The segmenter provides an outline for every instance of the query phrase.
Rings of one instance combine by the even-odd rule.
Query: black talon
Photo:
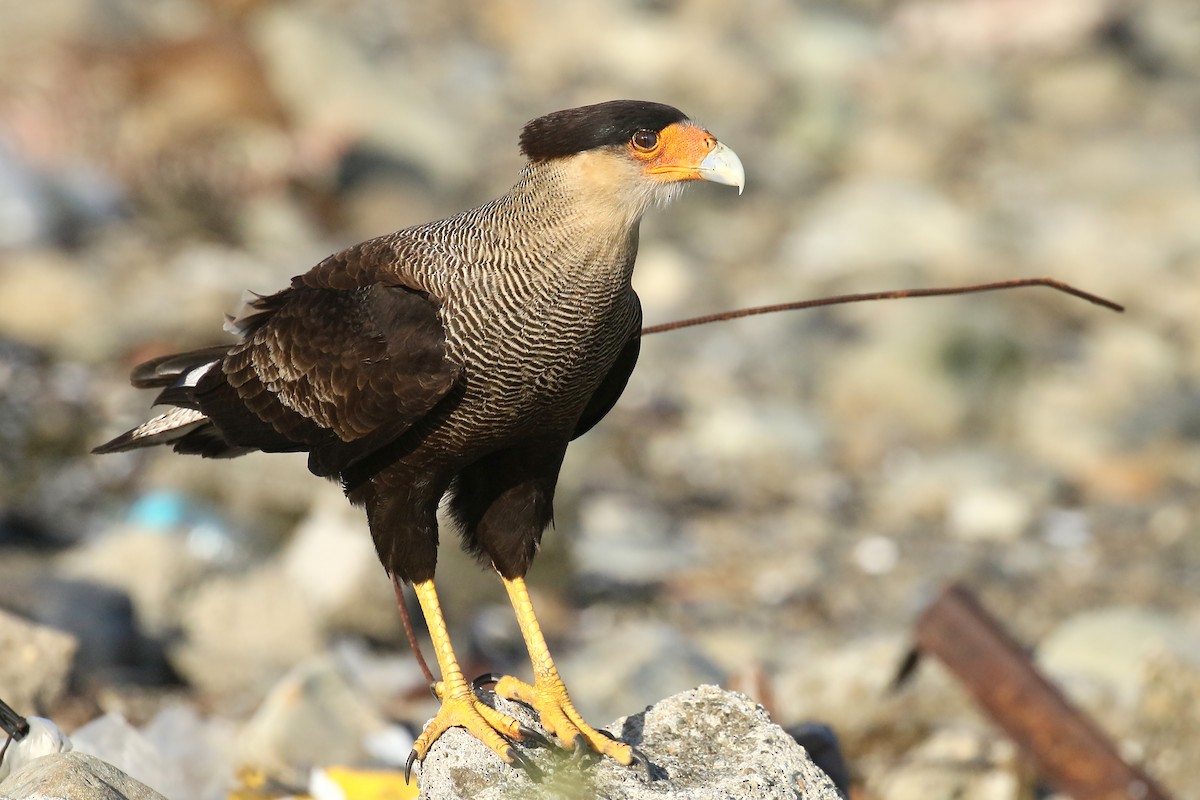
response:
[[[411,771],[414,764],[417,759],[417,752],[415,748],[411,751],[407,760],[404,773],[405,782],[406,786],[410,783]]]
[[[491,684],[493,685],[499,682],[503,676],[497,673],[484,673],[473,680],[471,685],[473,690],[477,692],[483,689],[486,685]]]
[[[641,767],[648,782],[653,780],[652,766],[648,758],[639,750],[636,747],[630,746],[631,754],[633,759],[632,764]]]
[[[570,759],[573,764],[580,764],[587,756],[595,754],[588,741],[582,734],[577,734],[574,738],[571,744],[572,753],[571,751]]]
[[[519,739],[522,741],[528,741],[543,747],[551,748],[554,746],[551,740],[539,732],[525,725],[520,725],[518,729]]]
[[[540,768],[536,766],[530,758],[517,749],[510,746],[508,750],[507,754],[512,760],[511,765],[522,770],[536,783],[541,783],[545,775]]]
[[[648,782],[653,780],[652,766],[648,758],[637,748],[630,745],[630,749],[632,757],[631,766],[639,766],[643,771]],[[597,732],[612,741],[620,741],[615,735],[604,729],[597,729]]]

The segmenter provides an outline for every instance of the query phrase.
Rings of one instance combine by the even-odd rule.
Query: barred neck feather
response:
[[[609,179],[616,159],[585,153],[529,164],[512,190],[488,204],[436,223],[409,230],[409,235],[428,243],[454,241],[451,257],[430,263],[450,351],[473,362],[486,362],[508,352],[528,356],[531,369],[551,356],[565,358],[558,348],[571,348],[574,341],[591,344],[597,328],[611,325],[623,337],[637,307],[630,285],[641,217],[649,206],[665,199],[666,192],[630,191]]]

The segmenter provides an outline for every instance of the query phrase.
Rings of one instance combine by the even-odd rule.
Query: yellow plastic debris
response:
[[[342,767],[328,767],[313,770],[309,786],[309,791],[313,800],[415,800],[419,792],[415,775],[410,783],[406,783],[402,772],[365,770]]]

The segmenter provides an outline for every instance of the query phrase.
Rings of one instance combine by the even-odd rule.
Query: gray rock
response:
[[[298,525],[282,556],[281,564],[286,575],[304,596],[323,629],[365,635],[376,641],[402,640],[392,586],[380,564],[362,512],[334,494],[321,494],[307,517]]]
[[[540,783],[504,764],[481,743],[461,729],[452,729],[441,737],[420,769],[421,797],[427,800],[498,800],[502,798],[605,798],[612,800],[647,798],[687,798],[697,800],[738,797],[838,800],[839,795],[831,780],[813,763],[803,748],[747,697],[712,686],[702,686],[663,700],[640,713],[618,719],[606,728],[620,738],[636,745],[652,764],[649,781],[643,771],[604,759],[585,767],[559,750],[529,749],[524,751],[545,774]],[[540,730],[532,714],[522,707],[497,699],[497,707]]]
[[[112,765],[93,756],[76,752],[49,755],[31,762],[11,775],[0,784],[0,797],[4,800],[166,800],[161,794],[128,776]]]
[[[0,609],[0,653],[5,654],[0,660],[0,697],[20,712],[26,713],[36,710],[46,710],[61,696],[71,669],[77,645],[76,639],[71,635],[52,628],[36,625]]]
[[[305,598],[278,564],[270,564],[246,573],[215,578],[200,586],[190,599],[183,617],[184,640],[170,652],[173,664],[188,681],[203,693],[236,701],[247,701],[260,696],[295,664],[318,651],[321,643],[316,622]]]
[[[238,739],[238,761],[290,785],[304,785],[311,768],[325,764],[372,765],[367,741],[388,728],[387,722],[356,687],[350,684],[342,669],[329,657],[317,657],[299,665],[279,682],[243,729]],[[408,747],[399,758],[407,757]]]
[[[19,608],[34,621],[73,636],[76,644],[73,662],[74,673],[88,680],[162,685],[175,679],[164,657],[161,644],[143,634],[128,595],[121,590],[83,580],[63,579],[46,576],[31,582],[26,590],[27,608]]]
[[[50,227],[50,211],[45,189],[40,183],[37,176],[12,153],[10,147],[0,146],[0,246],[9,247],[35,244],[45,237]]]
[[[98,758],[174,800],[221,800],[226,797],[234,776],[232,724],[219,719],[203,719],[190,707],[177,704],[162,709],[151,722],[139,729],[134,727],[119,713],[110,712],[78,728],[71,737],[75,750]]]
[[[959,263],[971,252],[976,234],[973,220],[951,198],[921,183],[892,179],[858,178],[849,180],[824,194],[816,204],[812,213],[790,235],[784,245],[788,261],[800,265],[812,277],[881,271],[908,263],[951,265]]]

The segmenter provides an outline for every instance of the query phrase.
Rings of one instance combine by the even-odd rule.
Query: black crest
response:
[[[520,146],[523,153],[532,160],[544,160],[568,155],[604,146],[624,144],[639,129],[661,130],[671,124],[687,120],[686,114],[671,106],[647,101],[617,100],[554,112],[526,123],[520,137]]]

